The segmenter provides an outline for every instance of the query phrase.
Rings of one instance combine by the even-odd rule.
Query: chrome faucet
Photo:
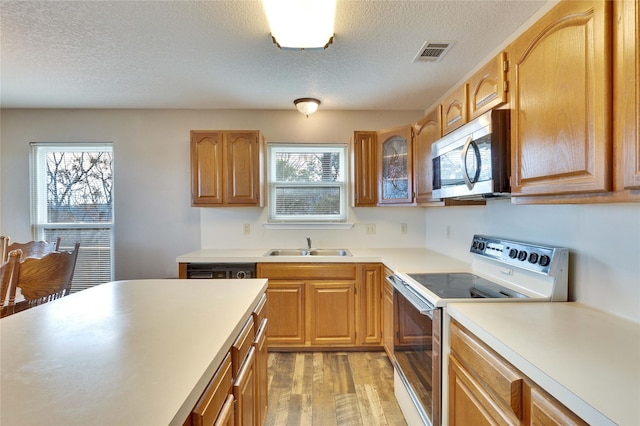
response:
[[[312,245],[311,240],[311,238],[307,236],[307,238],[306,236],[308,250],[311,250]]]

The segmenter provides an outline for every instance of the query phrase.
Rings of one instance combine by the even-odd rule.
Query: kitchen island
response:
[[[183,424],[266,289],[267,281],[263,279],[231,280],[168,280],[121,281],[106,283],[0,320],[1,348],[1,405],[0,424],[9,426],[26,424],[103,425],[150,425]]]

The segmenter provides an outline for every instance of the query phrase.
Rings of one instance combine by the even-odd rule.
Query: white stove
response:
[[[452,302],[545,302],[566,301],[568,296],[568,249],[520,242],[482,235],[474,235],[470,250],[473,255],[471,271],[452,271],[448,273],[398,273],[386,278],[394,286],[394,322],[395,394],[409,424],[420,424],[435,425],[446,424],[448,335],[448,321],[446,315],[446,304]],[[414,374],[416,369],[424,368],[423,374]]]

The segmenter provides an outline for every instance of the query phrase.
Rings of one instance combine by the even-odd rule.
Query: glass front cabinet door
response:
[[[381,174],[379,196],[379,204],[405,204],[413,202],[412,157],[412,128],[407,126],[378,133],[378,139],[381,144]]]

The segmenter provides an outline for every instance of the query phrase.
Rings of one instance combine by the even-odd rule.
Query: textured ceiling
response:
[[[2,1],[0,5],[0,106],[5,108],[153,108],[292,109],[295,97],[316,97],[321,99],[323,110],[417,110],[429,107],[515,31],[532,15],[545,5],[545,1],[495,0],[456,1],[418,0],[410,1],[338,0],[334,43],[325,50],[313,51],[279,50],[272,42],[260,1]],[[452,40],[457,43],[439,63],[412,63],[426,40]]]

